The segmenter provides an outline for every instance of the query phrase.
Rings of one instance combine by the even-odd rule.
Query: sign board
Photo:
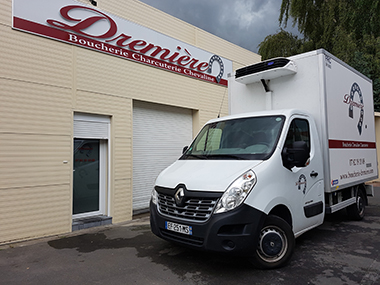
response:
[[[72,0],[13,0],[13,28],[19,30],[108,54],[176,73],[213,83],[228,86],[227,74],[232,72],[232,62],[226,59],[175,39],[111,14],[102,11],[94,7]]]

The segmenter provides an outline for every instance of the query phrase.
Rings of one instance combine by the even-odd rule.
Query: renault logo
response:
[[[185,192],[183,188],[181,186],[176,192],[174,196],[175,200],[177,206],[181,206],[182,208],[184,206],[185,196]]]

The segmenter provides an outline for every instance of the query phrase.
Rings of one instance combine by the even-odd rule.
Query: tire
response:
[[[356,199],[356,203],[351,205],[346,208],[347,212],[347,213],[351,219],[358,221],[363,219],[365,215],[365,212],[366,198],[364,194],[362,189],[359,186],[357,189]]]
[[[260,232],[257,248],[251,260],[254,266],[263,269],[272,269],[282,267],[288,263],[293,253],[295,245],[295,240],[294,235],[290,226],[287,222],[278,216],[270,215],[266,219],[264,224]]]

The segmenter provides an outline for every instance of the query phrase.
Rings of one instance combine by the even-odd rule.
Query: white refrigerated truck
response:
[[[295,238],[323,223],[324,215],[346,208],[349,215],[358,221],[363,218],[368,195],[373,194],[373,187],[364,183],[377,177],[377,163],[375,137],[372,81],[324,50],[321,49],[292,57],[272,59],[239,69],[229,78],[229,116],[211,120],[204,126],[189,147],[184,148],[183,155],[157,177],[150,204],[151,226],[153,233],[164,239],[199,249],[235,254],[246,256],[257,266],[263,268],[274,268],[282,266],[288,262],[294,249]]]

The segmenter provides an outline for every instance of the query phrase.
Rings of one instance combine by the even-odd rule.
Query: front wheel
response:
[[[253,264],[257,267],[265,269],[271,269],[281,267],[287,264],[293,253],[295,245],[295,240],[294,235],[290,226],[287,222],[278,216],[270,215],[266,219],[263,227],[260,232],[257,248],[251,260]]]

